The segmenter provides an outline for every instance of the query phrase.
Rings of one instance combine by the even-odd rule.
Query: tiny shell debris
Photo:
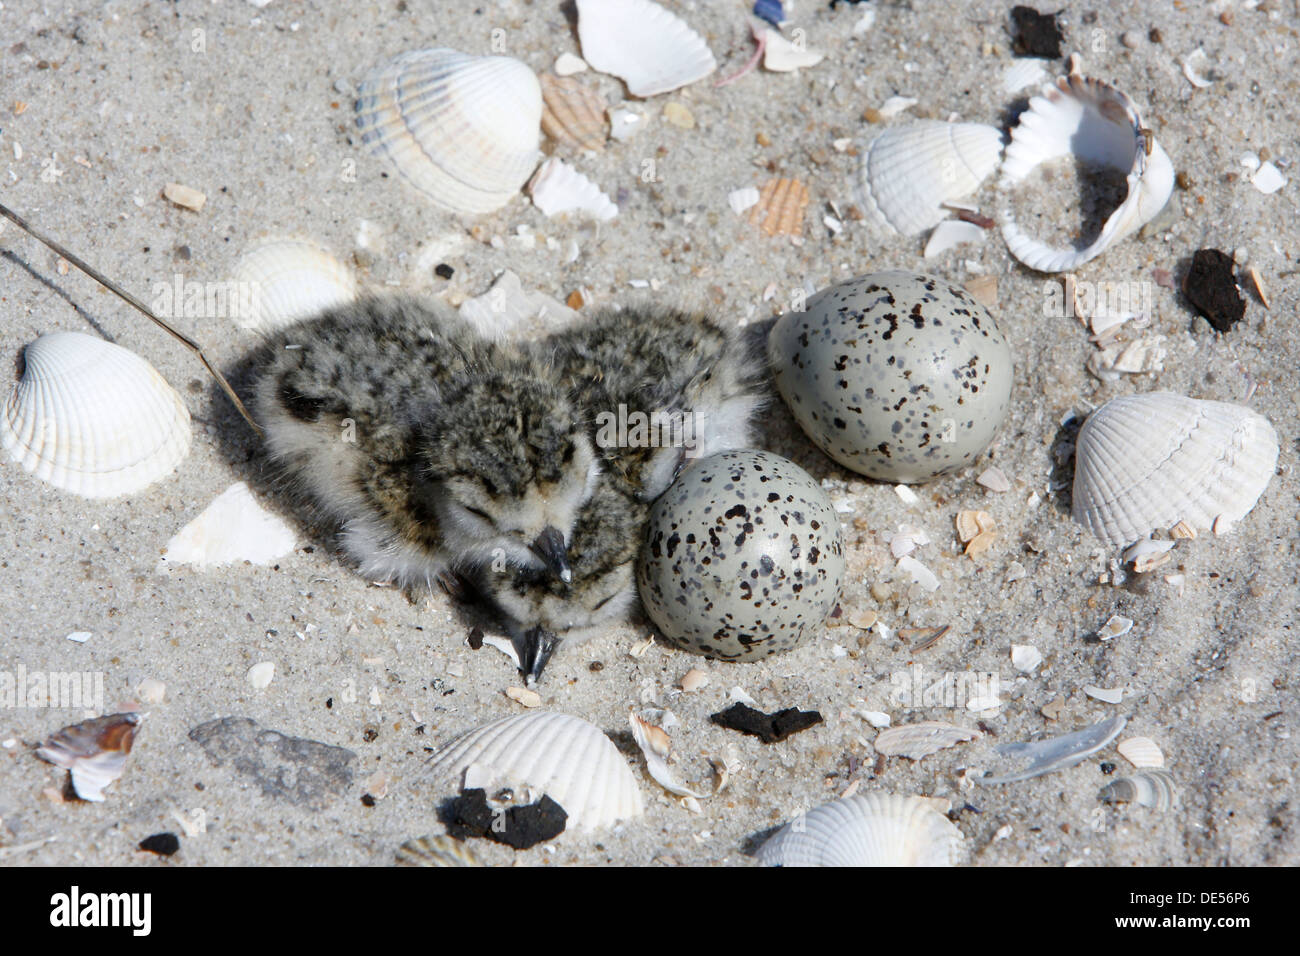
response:
[[[1083,686],[1083,690],[1086,695],[1094,699],[1111,704],[1118,704],[1122,702],[1124,696],[1122,688],[1101,688],[1091,684]]]
[[[1183,291],[1188,300],[1216,331],[1225,333],[1244,317],[1246,303],[1234,278],[1232,256],[1215,249],[1201,249],[1194,253],[1191,266],[1183,282]]]
[[[733,212],[739,215],[757,204],[760,200],[760,194],[758,188],[750,186],[731,191],[728,195],[728,203]]]
[[[168,543],[158,564],[158,570],[163,571],[169,566],[188,564],[200,568],[246,561],[256,565],[267,565],[293,550],[296,538],[294,530],[282,519],[265,511],[255,500],[246,483],[238,482],[221,494],[202,512],[173,536]]]
[[[529,330],[528,326],[537,326],[543,329],[577,319],[578,314],[563,303],[540,292],[525,292],[518,275],[506,269],[486,292],[463,302],[459,309],[460,316],[468,321],[482,334],[490,338],[500,338],[513,333]]]
[[[163,187],[163,196],[176,205],[196,212],[201,211],[206,202],[206,195],[198,190],[178,183],[170,182]]]
[[[708,673],[702,669],[696,668],[692,668],[683,676],[680,682],[681,689],[685,692],[692,692],[707,686],[710,680]]]
[[[152,705],[162,704],[165,698],[166,686],[164,682],[156,678],[146,678],[136,687],[135,692],[141,703]]]
[[[566,51],[558,57],[554,65],[554,72],[561,77],[567,77],[588,70],[588,64],[582,58]]]
[[[81,631],[77,631],[66,634],[66,640],[76,643],[87,643],[93,636],[92,632]]]
[[[795,708],[787,708],[771,714],[764,713],[738,701],[725,710],[711,715],[710,720],[716,725],[729,729],[737,730],[744,734],[758,737],[766,744],[778,742],[786,738],[823,722],[821,714],[816,711],[800,711]]]
[[[976,478],[976,482],[990,491],[997,493],[1004,493],[1011,490],[1011,483],[1007,476],[997,466],[991,466],[983,472]]]
[[[583,150],[602,151],[605,145],[607,124],[605,103],[599,93],[579,81],[566,77],[543,74],[540,78],[543,101],[541,127],[544,133],[558,143]]]
[[[1117,746],[1118,752],[1136,768],[1159,768],[1164,766],[1164,755],[1155,741],[1148,737],[1132,737],[1120,742]]]
[[[790,72],[814,66],[826,58],[824,53],[806,48],[806,46],[792,42],[776,31],[767,28],[764,35],[763,65],[766,70],[774,72]]]
[[[903,756],[916,762],[941,750],[982,737],[981,731],[936,721],[923,721],[913,724],[903,725],[882,731],[875,739],[874,746],[877,752],[886,756]]]
[[[923,250],[923,259],[934,259],[962,244],[984,241],[987,236],[986,231],[975,224],[963,220],[950,219],[942,221],[934,228]]]
[[[964,285],[967,292],[978,301],[990,309],[995,309],[998,304],[998,281],[996,276],[992,275],[973,276]]]
[[[1080,731],[1043,740],[1012,743],[998,746],[994,750],[1001,756],[1012,758],[1028,758],[1030,762],[1023,770],[1006,775],[977,778],[981,784],[995,785],[1023,781],[1073,766],[1103,747],[1121,733],[1128,720],[1123,716],[1116,716]],[[1049,705],[1045,705],[1043,710],[1046,717]]]
[[[629,141],[644,125],[644,117],[634,111],[624,108],[608,110],[610,126],[610,137],[619,142]]]
[[[896,634],[900,639],[910,643],[914,652],[924,650],[934,645],[950,632],[951,626],[946,624],[937,626],[906,628],[899,629]]]
[[[1011,661],[1016,670],[1022,673],[1031,673],[1042,663],[1043,657],[1040,651],[1032,645],[1011,645]]]
[[[1271,311],[1271,305],[1261,276],[1257,269],[1253,266],[1249,266],[1245,271],[1250,280],[1255,292],[1261,303],[1266,309]]]
[[[671,752],[671,743],[668,733],[661,728],[644,720],[633,711],[629,715],[629,721],[632,728],[633,737],[645,758],[650,776],[666,790],[675,795],[697,800],[704,799],[708,794],[697,793],[682,785],[676,778],[669,766],[669,759]]]
[[[1142,539],[1124,551],[1123,558],[1125,563],[1131,563],[1135,573],[1146,573],[1168,562],[1172,557],[1169,553],[1176,543],[1172,540],[1164,540]]]
[[[584,214],[599,222],[607,222],[618,215],[618,206],[589,179],[564,161],[552,156],[538,170],[528,185],[533,203],[548,217],[574,212]]]
[[[1134,624],[1133,620],[1119,615],[1115,615],[1108,619],[1098,633],[1099,640],[1108,641],[1126,634],[1130,632]]]
[[[62,728],[37,749],[37,755],[51,764],[70,771],[73,788],[80,799],[92,802],[104,802],[104,789],[120,777],[133,744],[135,733],[142,719],[138,713],[121,713],[92,719]]]
[[[536,692],[528,688],[510,687],[504,691],[505,696],[515,701],[526,708],[535,708],[540,706],[542,702],[541,696]]]
[[[789,235],[798,237],[802,235],[804,215],[810,199],[809,193],[805,185],[797,179],[776,178],[767,181],[761,188],[759,200],[749,217],[749,223],[760,227],[767,236]]]
[[[1176,802],[1178,791],[1177,785],[1172,774],[1162,769],[1146,769],[1136,774],[1113,781],[1101,790],[1100,797],[1106,803],[1131,802],[1162,811],[1169,809]]]
[[[247,672],[246,677],[250,685],[255,689],[264,690],[272,683],[275,673],[275,666],[273,662],[265,661],[252,665]]]
[[[664,105],[663,112],[664,120],[671,125],[686,130],[694,129],[696,125],[695,117],[688,107],[677,101],[671,101]]]
[[[899,560],[898,567],[909,574],[913,582],[928,592],[938,591],[940,585],[939,579],[932,571],[919,561],[909,555]]]
[[[1288,181],[1272,162],[1264,162],[1255,171],[1250,180],[1253,186],[1262,193],[1268,195],[1276,192],[1286,185]]]

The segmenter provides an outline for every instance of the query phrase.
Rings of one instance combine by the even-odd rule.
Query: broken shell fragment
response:
[[[543,74],[540,78],[543,101],[541,128],[555,142],[581,150],[604,151],[607,126],[605,102],[599,93],[574,78]]]
[[[355,118],[365,148],[390,159],[399,174],[441,208],[469,214],[488,213],[505,205],[527,181],[537,162],[542,108],[541,86],[531,69],[518,60],[501,56],[472,56],[445,48],[409,52],[378,68],[360,85]]]
[[[798,236],[802,234],[805,211],[809,201],[809,193],[805,185],[797,179],[778,178],[767,181],[761,189],[758,200],[749,215],[749,222],[760,227],[767,236],[787,235]]]
[[[228,313],[239,327],[267,333],[353,300],[357,294],[357,282],[351,270],[327,251],[313,242],[301,238],[265,241],[249,249],[241,258],[235,270],[239,300],[238,305],[229,304]]]
[[[918,723],[899,726],[882,731],[875,739],[874,746],[877,752],[886,756],[900,755],[915,761],[960,743],[976,739],[983,735],[981,731],[936,721],[923,721]]]
[[[633,96],[644,98],[677,89],[702,79],[716,69],[717,63],[704,40],[681,19],[652,0],[577,0],[578,34],[584,59],[593,69],[622,78]]]
[[[103,790],[121,776],[127,756],[131,751],[136,730],[142,719],[141,715],[132,712],[99,717],[62,728],[37,749],[37,755],[48,762],[70,771],[73,787],[78,797],[89,802],[102,802],[105,798]]]
[[[169,540],[158,565],[158,570],[182,564],[189,564],[201,569],[210,566],[244,562],[265,566],[293,550],[296,539],[295,531],[282,519],[264,510],[256,501],[246,483],[238,482],[227,489]]]
[[[1117,746],[1118,752],[1137,768],[1159,768],[1164,766],[1164,756],[1158,745],[1150,737],[1132,737],[1120,742]]]
[[[1172,193],[1175,173],[1170,159],[1145,126],[1134,104],[1123,92],[1103,82],[1073,74],[1044,87],[1041,95],[1030,98],[1028,109],[1019,117],[1006,150],[999,187],[1005,191],[1024,181],[1041,164],[1066,157],[1118,170],[1127,176],[1127,197],[1108,217],[1095,238],[1084,247],[1067,249],[1054,248],[1025,234],[1009,208],[1003,212],[1002,231],[1010,253],[1028,267],[1044,272],[1066,272],[1100,255],[1108,247],[1141,228],[1161,211]]]
[[[597,221],[604,222],[613,219],[618,213],[618,206],[589,179],[561,159],[553,157],[544,162],[530,182],[528,187],[533,203],[548,217],[574,212],[583,214]]]
[[[1166,770],[1153,768],[1113,781],[1101,790],[1100,797],[1103,801],[1110,804],[1127,802],[1135,803],[1162,811],[1170,809],[1177,799],[1178,788],[1172,774]]]
[[[694,792],[680,783],[669,765],[669,758],[671,754],[671,741],[666,731],[661,727],[648,722],[632,711],[628,715],[634,739],[645,758],[650,776],[666,790],[675,795],[699,800],[706,798],[707,794]]]
[[[475,786],[490,790],[499,787],[529,786],[548,795],[565,809],[572,824],[588,831],[642,815],[642,797],[631,768],[606,735],[597,727],[580,718],[544,710],[534,710],[501,718],[465,732],[440,748],[431,758],[430,771],[438,787],[468,788],[467,774]]]
[[[998,165],[1002,151],[1002,133],[996,128],[978,124],[921,120],[886,129],[872,141],[865,151],[860,175],[859,198],[872,219],[906,236],[915,236],[939,224],[950,212],[943,204],[971,196]]]
[[[1026,780],[1073,766],[1103,747],[1121,733],[1128,719],[1123,716],[1116,716],[1080,731],[1038,741],[1017,742],[996,747],[995,751],[1001,756],[1015,758],[1028,758],[1030,762],[1022,770],[1005,775],[976,778],[980,783],[994,785]]]
[[[958,865],[963,858],[963,837],[959,830],[936,808],[935,802],[924,798],[883,793],[859,794],[819,806],[784,826],[765,842],[757,854],[760,862],[768,866],[898,866],[921,867]]]
[[[1279,451],[1277,434],[1267,419],[1248,408],[1228,403],[1197,400],[1169,393],[1160,392],[1118,397],[1097,408],[1086,420],[1077,437],[1072,517],[1107,544],[1118,548],[1180,523],[1199,530],[1209,530],[1220,516],[1233,523],[1242,519],[1255,505],[1272,478]]]
[[[139,491],[172,472],[188,453],[191,437],[189,413],[179,395],[148,362],[123,347],[76,331],[44,334],[24,349],[21,376],[8,395],[0,422],[0,445],[27,471],[56,487],[89,498],[111,498]]]

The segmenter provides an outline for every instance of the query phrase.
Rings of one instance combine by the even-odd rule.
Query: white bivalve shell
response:
[[[587,177],[562,160],[552,157],[543,163],[529,184],[529,190],[533,203],[548,217],[569,213],[579,213],[600,222],[612,220],[618,214],[618,206]]]
[[[869,216],[878,224],[886,225],[904,236],[915,236],[934,226],[950,214],[944,203],[971,196],[996,168],[1002,155],[1002,133],[996,128],[979,124],[921,120],[886,129],[869,144],[863,159],[860,176],[860,199]]]
[[[300,239],[278,239],[259,243],[244,253],[236,267],[235,278],[246,292],[250,309],[238,309],[233,316],[239,327],[269,333],[300,320],[317,315],[328,309],[351,301],[357,296],[357,284],[353,271],[316,243]]]
[[[504,206],[528,180],[539,159],[542,99],[540,84],[532,70],[516,59],[498,56],[475,56],[440,48],[405,53],[374,72],[360,85],[355,120],[368,150],[389,158],[400,174],[439,206],[454,212],[477,214],[490,212]]]
[[[820,806],[776,832],[758,851],[758,861],[767,866],[875,866],[942,867],[958,865],[963,855],[963,838],[959,830],[926,798],[879,793],[857,795]]]
[[[702,79],[716,69],[717,63],[704,40],[681,19],[651,0],[577,0],[579,38],[584,58],[593,69],[621,78],[633,96],[644,98],[677,89]]]
[[[538,710],[496,720],[462,734],[442,747],[432,756],[430,767],[436,785],[462,789],[528,786],[549,796],[563,807],[571,824],[588,831],[640,816],[643,812],[642,797],[631,768],[608,737],[596,726],[574,716]]]
[[[121,346],[82,333],[58,332],[43,335],[24,350],[22,375],[9,394],[0,423],[0,444],[23,468],[56,487],[89,498],[108,498],[137,492],[172,472],[188,453],[191,438],[189,414],[179,395],[148,362]]]
[[[1111,547],[1124,547],[1158,529],[1169,529],[1181,522],[1196,530],[1210,530],[1221,517],[1230,524],[1241,519],[1253,508],[1272,477],[1279,453],[1278,435],[1266,418],[1248,408],[1228,403],[1198,400],[1163,392],[1118,397],[1104,404],[1087,418],[1077,437],[1072,517]]]
[[[1028,109],[1020,117],[1006,149],[999,186],[1004,191],[1023,181],[1038,165],[1066,156],[1120,170],[1127,175],[1127,197],[1109,216],[1094,240],[1083,248],[1057,249],[1025,234],[1009,209],[1002,214],[1002,232],[1009,250],[1024,265],[1043,272],[1067,272],[1092,259],[1154,218],[1169,200],[1174,184],[1174,168],[1167,154],[1145,127],[1133,103],[1124,93],[1101,81],[1072,74],[1044,87],[1041,95],[1030,98]]]

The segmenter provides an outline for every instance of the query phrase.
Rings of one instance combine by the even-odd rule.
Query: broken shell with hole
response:
[[[835,461],[868,477],[896,482],[920,483],[967,465],[989,446],[1008,411],[1014,366],[1009,346],[988,309],[962,288],[937,277],[905,271],[887,271],[860,276],[824,289],[809,299],[805,311],[787,313],[777,321],[768,338],[768,354],[778,390],[807,436]]]
[[[726,661],[754,661],[794,647],[820,626],[837,601],[844,565],[840,525],[831,502],[816,480],[788,459],[756,449],[717,454],[691,464],[655,503],[637,571],[638,587],[647,614],[667,638],[683,649]]]

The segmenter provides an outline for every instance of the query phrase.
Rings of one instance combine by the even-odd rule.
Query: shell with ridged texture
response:
[[[963,859],[963,838],[959,830],[937,809],[933,801],[925,798],[881,793],[859,794],[820,806],[778,831],[758,851],[759,862],[769,866],[875,866],[940,867],[957,865]]]

